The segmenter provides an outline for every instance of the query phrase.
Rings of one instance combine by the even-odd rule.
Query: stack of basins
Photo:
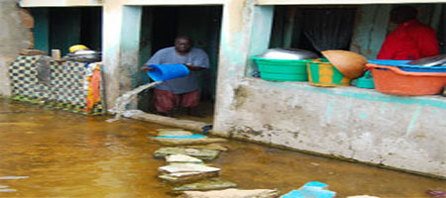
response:
[[[410,61],[388,60],[369,60],[367,66],[371,71],[375,82],[375,86],[378,91],[389,94],[398,95],[410,96],[433,95],[441,93],[441,92],[446,85],[446,66],[436,66],[416,65],[408,64]]]
[[[253,58],[257,65],[262,79],[273,81],[309,81],[310,84],[316,86],[330,87],[343,86],[349,86],[352,79],[360,77],[364,72],[364,67],[366,62],[366,58],[356,53],[342,50],[328,50],[320,52],[326,58],[317,58],[317,54],[303,50],[298,50],[270,49],[263,55]]]

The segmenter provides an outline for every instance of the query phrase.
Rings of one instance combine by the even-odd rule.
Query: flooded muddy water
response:
[[[132,120],[124,119],[112,123],[104,122],[110,117],[90,117],[62,111],[46,109],[39,106],[0,99],[0,197],[143,197],[156,198],[173,197],[165,193],[171,188],[156,178],[158,167],[165,165],[164,161],[153,158],[153,152],[162,146],[150,141],[147,137],[155,135],[155,129],[168,127]],[[242,189],[267,188],[275,188],[284,193],[297,188],[309,181],[320,181],[330,185],[329,189],[337,192],[339,197],[365,194],[383,197],[430,197],[425,194],[425,190],[446,190],[446,181],[353,163],[319,157],[242,142],[230,141],[226,145],[230,150],[221,154],[218,159],[209,163],[213,166],[221,168],[221,178],[237,183]]]

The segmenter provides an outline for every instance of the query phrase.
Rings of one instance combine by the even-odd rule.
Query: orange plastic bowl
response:
[[[437,73],[415,72],[408,72],[401,70],[398,67],[379,65],[367,63],[367,69],[371,70],[372,74],[375,84],[375,88],[379,91],[388,94],[408,96],[434,95],[440,93],[446,85],[446,73]]]

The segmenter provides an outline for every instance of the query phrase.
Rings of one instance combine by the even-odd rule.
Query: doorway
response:
[[[220,35],[222,12],[222,6],[148,6],[143,8],[141,24],[140,52],[139,57],[141,67],[154,53],[163,48],[173,46],[175,37],[182,35],[186,35],[192,38],[194,42],[194,47],[204,50],[208,55],[210,64],[209,69],[197,73],[198,82],[200,89],[200,105],[198,108],[199,117],[186,115],[181,109],[174,109],[173,116],[178,118],[202,121],[212,124],[215,96],[218,59],[218,54]],[[148,89],[139,94],[138,101],[138,109],[150,113],[156,113],[153,103],[153,89]],[[138,84],[144,84],[149,82],[150,80],[146,74],[142,72]]]

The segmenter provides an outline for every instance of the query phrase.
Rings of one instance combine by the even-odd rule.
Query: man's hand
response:
[[[198,71],[206,69],[206,68],[201,67],[197,66],[194,66],[188,63],[183,63],[183,65],[185,65],[189,70],[194,71]]]
[[[143,65],[145,66],[141,67],[141,71],[145,72],[152,71],[155,69],[153,68],[152,68],[146,65]]]

